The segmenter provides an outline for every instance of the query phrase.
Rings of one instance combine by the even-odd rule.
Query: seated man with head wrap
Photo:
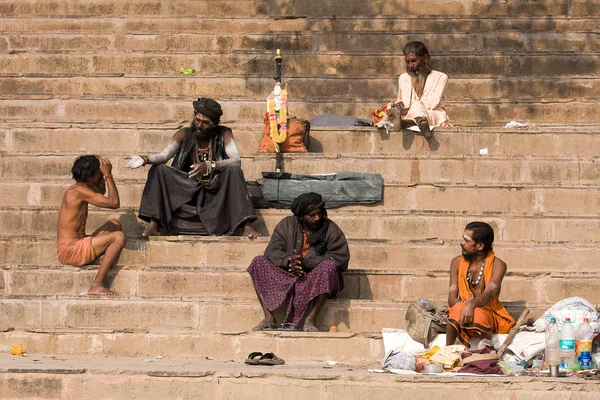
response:
[[[306,193],[297,197],[291,205],[291,209],[294,215],[286,217],[276,226],[263,257],[259,256],[254,259],[248,269],[265,316],[264,320],[256,326],[253,330],[273,330],[277,328],[274,311],[288,301],[286,317],[282,328],[286,330],[298,330],[303,319],[303,331],[317,332],[316,318],[327,298],[335,297],[343,287],[342,271],[347,270],[350,256],[346,239],[340,228],[332,221],[328,219],[324,201],[318,193]]]
[[[241,168],[241,159],[235,143],[231,129],[220,125],[220,118],[223,113],[219,103],[209,98],[200,98],[193,102],[194,110],[194,118],[189,128],[182,129],[176,132],[170,144],[160,153],[148,156],[132,156],[126,167],[133,169],[149,164],[153,164],[148,173],[148,179],[142,195],[139,218],[150,223],[141,236],[147,237],[159,230],[164,234],[223,235],[231,235],[243,226],[244,234],[251,238],[257,237],[256,233],[249,224],[257,218],[250,197]],[[170,167],[163,164],[175,156]]]

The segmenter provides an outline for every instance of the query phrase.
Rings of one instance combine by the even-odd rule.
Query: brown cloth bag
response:
[[[405,315],[406,327],[407,332],[412,339],[423,344],[426,347],[439,333],[446,333],[446,328],[448,317],[448,313],[447,309],[438,310],[429,300],[421,298],[410,304]]]
[[[294,117],[287,119],[287,136],[285,142],[281,144],[281,152],[286,153],[307,153],[307,141],[309,133],[309,125],[308,121]],[[264,118],[264,134],[260,142],[258,152],[265,152],[274,153],[276,152],[274,143],[270,135],[270,125],[267,112]]]

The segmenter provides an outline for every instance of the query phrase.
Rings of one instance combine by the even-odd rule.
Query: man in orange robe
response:
[[[461,241],[462,255],[453,259],[450,268],[450,284],[448,300],[449,308],[449,318],[446,332],[447,336],[447,345],[453,345],[457,339],[464,345],[470,348],[470,339],[474,337],[490,338],[492,333],[507,334],[516,321],[511,317],[499,300],[501,285],[507,269],[506,263],[495,257],[492,246],[494,238],[493,228],[485,222],[471,222],[466,227]]]

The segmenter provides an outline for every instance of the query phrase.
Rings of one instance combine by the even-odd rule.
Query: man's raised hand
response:
[[[112,169],[112,165],[108,159],[104,157],[98,157],[100,162],[100,166],[99,167],[104,176],[110,176],[111,174]]]
[[[137,155],[133,155],[135,156],[126,157],[125,159],[131,160],[127,163],[126,167],[129,169],[136,169],[142,167],[145,163],[143,158]]]

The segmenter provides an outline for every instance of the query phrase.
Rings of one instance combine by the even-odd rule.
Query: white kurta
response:
[[[408,114],[402,119],[409,120],[413,120],[418,117],[427,117],[430,126],[451,127],[448,116],[444,108],[445,104],[445,98],[448,76],[441,72],[432,70],[427,78],[422,96],[419,98],[413,87],[411,76],[407,73],[401,74],[399,78],[399,91],[397,101],[402,101],[405,108],[408,108]]]

